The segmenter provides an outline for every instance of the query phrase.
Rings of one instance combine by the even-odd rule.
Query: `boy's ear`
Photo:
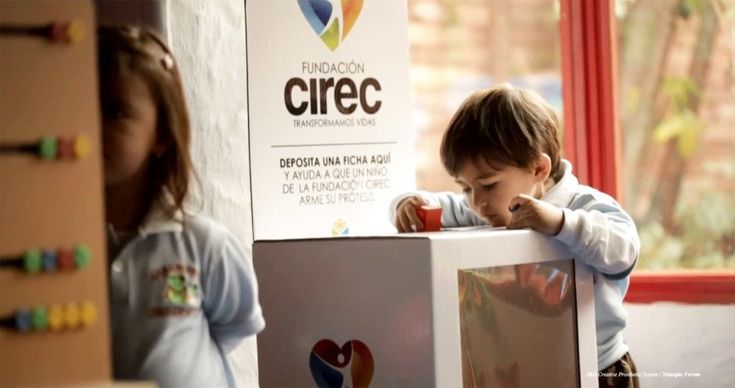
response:
[[[537,159],[535,164],[533,173],[536,178],[539,182],[544,182],[550,176],[551,168],[551,159],[547,153],[541,153]]]

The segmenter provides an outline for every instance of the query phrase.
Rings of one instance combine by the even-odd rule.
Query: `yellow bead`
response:
[[[93,325],[97,319],[97,313],[96,306],[90,301],[85,301],[80,304],[81,320],[81,325],[85,327]]]
[[[76,303],[69,303],[64,306],[64,318],[65,324],[68,329],[74,329],[78,327],[80,323],[80,318],[81,320],[79,308]]]
[[[48,328],[52,331],[58,331],[62,329],[64,325],[64,311],[61,305],[51,305],[48,310]]]
[[[88,136],[81,134],[76,137],[74,143],[74,154],[77,159],[82,159],[86,158],[89,154],[91,150],[91,142]]]
[[[79,21],[72,21],[69,25],[67,33],[68,39],[71,44],[80,42],[85,36],[85,31],[83,23]]]

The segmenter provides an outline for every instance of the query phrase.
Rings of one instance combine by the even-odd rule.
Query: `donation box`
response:
[[[574,259],[561,244],[533,231],[475,228],[431,233],[399,234],[375,237],[349,237],[254,242],[253,254],[266,328],[258,338],[259,379],[261,387],[462,387],[597,387],[597,375],[592,274],[586,265]]]

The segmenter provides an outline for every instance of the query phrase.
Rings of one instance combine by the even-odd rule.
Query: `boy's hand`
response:
[[[509,229],[517,229],[529,227],[533,229],[548,235],[553,236],[559,233],[564,223],[564,218],[563,211],[559,208],[547,202],[542,201],[525,194],[520,194],[511,200],[509,207],[511,213],[511,219],[507,227]]]
[[[398,205],[396,209],[396,217],[395,224],[398,231],[403,233],[408,232],[415,232],[422,231],[424,227],[416,212],[416,209],[428,203],[418,196],[411,196],[402,200]]]

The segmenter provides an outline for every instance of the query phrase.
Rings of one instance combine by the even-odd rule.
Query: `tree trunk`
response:
[[[651,179],[645,179],[652,172],[650,167],[657,156],[650,152],[652,144],[652,129],[661,116],[656,107],[656,102],[660,100],[660,87],[663,82],[667,62],[676,34],[676,23],[678,12],[678,2],[669,3],[654,1],[637,1],[629,12],[620,31],[626,31],[625,42],[620,46],[626,48],[621,58],[626,61],[619,69],[631,69],[628,74],[621,75],[620,80],[628,80],[622,90],[621,110],[628,102],[627,98],[634,94],[635,89],[639,90],[638,102],[634,114],[621,114],[624,145],[623,149],[624,171],[624,197],[626,206],[636,220],[640,220],[647,214],[651,205],[655,184]],[[647,42],[641,45],[633,42]],[[655,24],[656,28],[651,29],[651,24]],[[647,63],[655,63],[650,68]]]
[[[655,197],[661,199],[655,206],[660,212],[663,226],[668,233],[677,233],[676,213],[676,206],[681,189],[682,181],[688,162],[679,152],[677,146],[677,138],[672,138],[665,146],[664,168],[659,178]],[[700,105],[700,96],[704,93],[709,72],[709,65],[717,35],[718,27],[718,19],[712,3],[705,0],[702,4],[702,11],[700,19],[700,24],[688,78],[694,83],[699,94],[691,94],[688,99],[687,108],[696,113]]]

